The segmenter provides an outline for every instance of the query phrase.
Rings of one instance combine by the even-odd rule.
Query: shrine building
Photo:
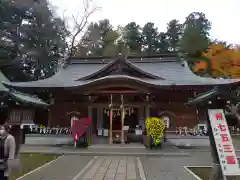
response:
[[[199,77],[192,72],[185,61],[176,55],[171,54],[169,55],[163,55],[143,57],[120,57],[114,58],[94,57],[80,58],[76,57],[72,58],[68,65],[62,68],[53,76],[47,79],[29,82],[3,82],[7,87],[16,89],[22,92],[33,93],[39,93],[47,91],[51,94],[50,105],[48,115],[48,125],[54,127],[54,126],[69,127],[71,123],[68,114],[74,111],[79,112],[82,117],[91,117],[93,120],[93,131],[97,132],[100,128],[109,130],[110,139],[113,135],[114,131],[118,132],[122,135],[123,127],[128,125],[131,130],[137,126],[144,127],[144,122],[146,118],[152,116],[164,118],[169,130],[175,130],[176,127],[181,127],[185,126],[191,128],[200,123],[205,123],[206,113],[199,109],[185,106],[189,99],[193,99],[202,93],[217,87],[226,90],[230,90],[236,88],[239,84],[239,80],[227,79],[216,79],[204,77]]]

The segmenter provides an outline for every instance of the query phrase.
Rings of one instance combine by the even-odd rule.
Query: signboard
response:
[[[169,128],[170,126],[170,118],[166,116],[163,116],[162,118],[164,122],[166,128]]]
[[[225,112],[221,109],[209,109],[208,112],[215,142],[222,170],[224,176],[231,176],[240,175],[240,170],[237,157],[235,151],[232,141],[232,140],[228,127],[224,113]]]

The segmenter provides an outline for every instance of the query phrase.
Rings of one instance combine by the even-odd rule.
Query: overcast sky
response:
[[[94,0],[94,5],[102,8],[92,16],[90,20],[93,21],[97,21],[105,18],[109,19],[114,26],[121,25],[125,25],[130,22],[134,21],[143,26],[146,22],[151,21],[158,27],[159,31],[166,31],[166,25],[169,21],[173,19],[178,19],[180,22],[184,22],[186,16],[192,12],[204,12],[206,16],[212,23],[212,27],[211,34],[212,38],[228,41],[229,43],[233,43],[240,44],[240,9],[239,11],[240,4],[240,0]],[[53,5],[57,7],[57,13],[62,16],[65,10],[65,16],[71,17],[71,13],[76,15],[80,11],[79,17],[81,16],[82,8],[82,0],[49,0]]]

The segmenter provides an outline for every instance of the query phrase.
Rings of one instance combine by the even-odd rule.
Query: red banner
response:
[[[73,123],[71,129],[72,127],[72,136],[74,140],[75,141],[76,141],[86,132],[88,128],[92,123],[92,119],[87,117],[83,117],[85,118],[75,119],[74,118]]]

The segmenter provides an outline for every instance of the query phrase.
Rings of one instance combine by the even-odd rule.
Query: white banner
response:
[[[224,176],[231,176],[240,175],[240,170],[237,157],[235,151],[232,141],[232,140],[228,127],[224,113],[225,112],[221,109],[209,109],[208,112],[215,141],[222,170]]]

